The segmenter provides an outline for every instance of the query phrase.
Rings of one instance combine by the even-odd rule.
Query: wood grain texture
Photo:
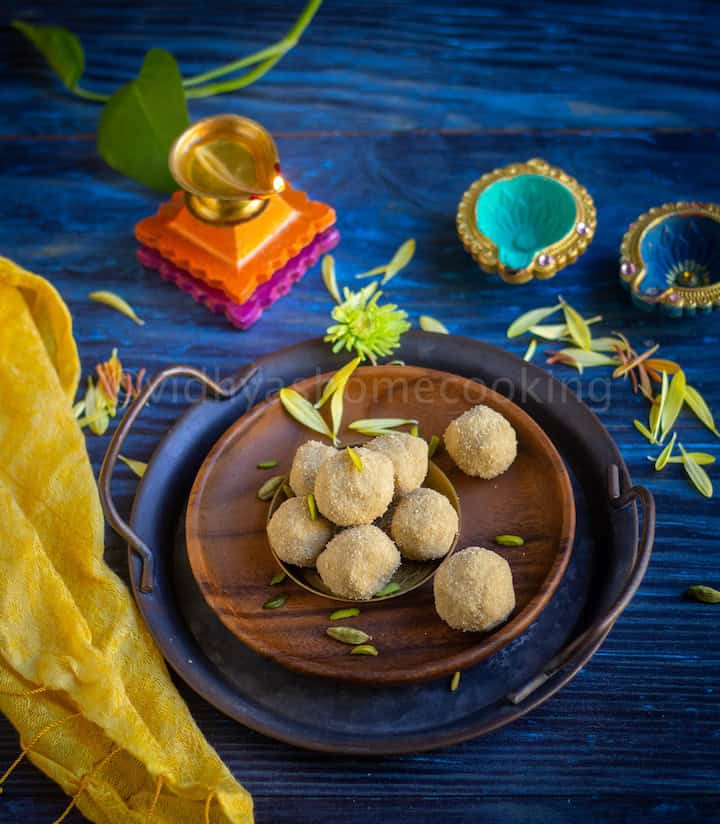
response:
[[[622,0],[592,4],[576,2],[462,3],[328,0],[297,48],[257,85],[234,95],[190,102],[192,116],[237,110],[264,123],[273,132],[384,132],[414,129],[624,128],[720,126],[720,62],[717,49],[717,9],[710,3],[694,0],[678,5],[637,0],[630,7]],[[146,49],[159,45],[175,53],[185,76],[237,59],[282,37],[302,5],[302,0],[228,4],[220,0],[158,0],[147,4],[104,2],[59,5],[53,0],[6,0],[6,17],[65,25],[79,35],[87,50],[87,87],[109,93],[137,73]],[[0,134],[66,134],[95,132],[99,106],[71,98],[16,32],[5,30],[0,41],[0,57],[8,102],[0,112]]]
[[[503,330],[518,313],[553,300],[559,292],[585,313],[603,313],[605,330],[625,329],[637,344],[659,341],[664,355],[679,360],[720,415],[720,334],[716,315],[682,323],[635,311],[617,282],[618,245],[629,222],[650,206],[681,198],[718,201],[720,178],[718,4],[706,2],[506,3],[356,3],[328,0],[300,46],[259,84],[241,93],[191,104],[193,118],[228,110],[256,117],[276,133],[284,167],[294,183],[337,208],[343,240],[336,253],[341,280],[388,258],[410,234],[418,239],[417,260],[392,283],[388,293],[412,315],[433,314],[455,331],[522,353],[527,341],[506,341]],[[719,820],[720,650],[717,608],[682,599],[689,583],[720,584],[720,513],[716,500],[704,501],[689,487],[677,465],[657,475],[647,461],[648,447],[630,423],[647,408],[622,382],[610,384],[605,370],[588,370],[580,381],[564,367],[553,367],[598,412],[616,439],[636,481],[651,486],[658,502],[658,536],[650,569],[640,592],[591,663],[562,693],[528,717],[486,738],[431,755],[373,760],[313,755],[278,744],[233,724],[179,684],[203,731],[254,796],[259,822],[470,821],[544,822],[619,821],[686,822]],[[117,345],[129,369],[187,362],[221,377],[257,355],[322,332],[331,306],[315,269],[248,334],[236,332],[135,262],[132,226],[157,208],[159,198],[109,171],[94,155],[93,134],[99,109],[68,96],[14,31],[0,30],[3,100],[0,112],[0,251],[52,279],[70,305],[86,374]],[[513,289],[484,277],[458,245],[453,224],[456,204],[469,182],[496,166],[535,155],[564,168],[588,187],[598,207],[598,232],[585,257],[551,281]],[[160,44],[176,51],[185,72],[200,71],[267,43],[284,31],[299,4],[273,3],[76,3],[11,0],[2,7],[6,15],[67,25],[81,35],[88,49],[88,85],[109,90],[136,71],[146,48]],[[66,806],[60,790],[25,764],[14,773],[0,801],[0,821],[46,824]],[[147,411],[129,447],[132,457],[145,459],[194,390],[177,385]],[[90,290],[112,288],[132,302],[148,322],[142,329],[87,299]],[[683,413],[680,432],[685,445],[717,453],[718,440]],[[18,755],[17,735],[4,720],[0,725],[0,767]],[[126,578],[125,548],[109,533],[105,558]],[[114,485],[121,507],[127,513],[136,481],[125,469]],[[108,439],[88,436],[89,452],[97,469]]]
[[[372,685],[408,684],[446,676],[484,660],[522,633],[545,606],[556,589],[569,560],[576,517],[569,477],[553,444],[532,419],[517,406],[483,386],[443,372],[407,366],[358,369],[345,387],[344,422],[370,417],[418,419],[424,431],[442,434],[450,422],[475,404],[484,403],[504,415],[518,434],[518,456],[506,473],[491,481],[468,477],[457,468],[444,450],[436,458],[462,502],[459,547],[485,546],[501,554],[511,566],[517,606],[506,623],[486,635],[451,630],[435,613],[432,582],[396,600],[362,605],[362,616],[349,622],[370,634],[381,655],[372,659],[348,655],[348,649],[324,636],[329,613],[340,605],[291,584],[272,589],[268,584],[277,567],[268,547],[265,532],[267,505],[256,498],[260,474],[256,464],[271,453],[282,461],[276,472],[288,472],[296,448],[314,435],[287,415],[277,398],[268,399],[242,418],[218,441],[199,472],[188,503],[187,546],[193,573],[203,596],[228,629],[255,650],[292,669],[312,675]],[[296,385],[297,390],[312,403],[318,399],[329,376],[316,376]],[[522,548],[499,547],[493,540],[496,535],[511,533],[527,536]],[[280,591],[289,596],[282,609],[267,611],[261,606]],[[354,433],[341,429],[340,437],[345,443]]]

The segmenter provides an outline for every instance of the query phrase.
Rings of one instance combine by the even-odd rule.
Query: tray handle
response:
[[[150,549],[120,515],[112,497],[111,484],[113,473],[120,453],[126,438],[135,421],[156,390],[167,380],[176,377],[187,377],[197,380],[209,389],[211,396],[219,400],[227,400],[242,390],[258,371],[257,367],[249,367],[223,385],[213,380],[203,372],[190,366],[173,366],[155,373],[134,400],[114,432],[101,466],[98,483],[101,503],[107,521],[117,534],[121,536],[140,557],[142,563],[140,588],[141,592],[151,592],[154,584],[154,556]]]
[[[611,505],[617,509],[624,509],[637,501],[641,503],[643,508],[643,525],[632,570],[620,594],[602,620],[588,629],[563,648],[547,665],[545,669],[516,691],[508,693],[506,697],[511,704],[520,704],[564,667],[582,650],[590,648],[603,641],[620,615],[628,605],[635,594],[644,576],[648,566],[654,541],[656,516],[654,499],[649,490],[641,486],[633,486],[622,494],[619,467],[613,463],[608,469],[608,488]]]

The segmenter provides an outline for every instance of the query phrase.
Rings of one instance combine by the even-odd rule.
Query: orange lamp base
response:
[[[230,226],[214,226],[200,221],[186,208],[183,191],[176,192],[169,201],[161,205],[155,215],[141,220],[135,227],[136,238],[141,244],[156,250],[165,258],[209,285],[222,291],[239,305],[245,302],[261,284],[269,280],[274,274],[312,242],[316,236],[335,223],[335,211],[323,203],[310,200],[304,192],[288,187],[283,193],[270,199],[267,208],[258,216],[246,222]]]

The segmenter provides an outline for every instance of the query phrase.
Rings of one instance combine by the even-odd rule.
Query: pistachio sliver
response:
[[[310,519],[313,521],[317,520],[318,514],[317,505],[313,493],[307,494],[307,505],[309,513]]]
[[[432,435],[428,447],[428,457],[431,458],[434,456],[440,447],[442,442],[440,437],[436,435]]]
[[[522,546],[526,543],[522,537],[515,535],[503,534],[495,537],[495,541],[498,545],[512,547]]]
[[[261,469],[268,469],[275,468],[278,464],[278,460],[268,460],[266,461],[261,461],[256,464],[256,468]]]
[[[688,588],[686,592],[687,596],[697,601],[710,604],[720,604],[720,591],[711,587],[703,585],[693,585]]]
[[[400,584],[396,582],[390,582],[375,593],[374,598],[383,598],[398,592],[401,588]]]
[[[377,656],[378,652],[374,645],[368,644],[362,644],[354,647],[353,648],[350,653],[352,655],[362,655]]]
[[[456,671],[453,675],[451,679],[450,686],[450,692],[454,692],[458,689],[460,681],[461,675],[461,671]]]
[[[352,447],[348,446],[346,449],[347,454],[355,468],[359,471],[362,471],[363,467],[362,460],[359,455]]]
[[[365,644],[373,638],[363,631],[356,628],[345,626],[333,626],[326,629],[326,634],[330,637],[342,643],[354,646]]]
[[[266,601],[263,605],[263,609],[270,610],[277,609],[281,607],[285,604],[287,600],[287,596],[283,594],[280,594],[273,597]]]
[[[354,608],[345,608],[334,611],[329,617],[331,621],[342,620],[346,618],[351,618],[360,615],[360,609],[352,607]]]
[[[257,493],[258,500],[267,501],[272,499],[278,490],[283,484],[285,480],[285,476],[279,475],[281,476],[275,476],[269,479],[262,484]]]
[[[275,586],[285,581],[286,577],[286,573],[283,571],[279,571],[271,578],[270,583],[271,586]]]

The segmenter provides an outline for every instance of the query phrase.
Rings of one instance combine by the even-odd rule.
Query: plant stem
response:
[[[77,96],[81,98],[97,102],[106,102],[110,99],[110,95],[97,93],[84,89],[78,85],[69,90]]]
[[[183,87],[188,88],[199,85],[207,81],[255,64],[275,56],[279,54],[283,54],[295,46],[298,41],[290,41],[285,37],[274,44],[238,60],[224,65],[212,70],[183,80]]]
[[[307,4],[291,29],[282,40],[267,49],[245,58],[244,66],[257,62],[259,55],[267,51],[268,57],[248,73],[232,80],[211,84],[195,89],[190,89],[186,94],[187,98],[201,98],[246,87],[257,80],[273,68],[286,52],[296,44],[322,4],[322,0],[310,0]],[[205,74],[205,78],[220,76],[242,67],[240,60]],[[202,82],[195,77],[189,79],[193,86],[197,82]],[[282,44],[286,44],[287,48],[277,48]]]

